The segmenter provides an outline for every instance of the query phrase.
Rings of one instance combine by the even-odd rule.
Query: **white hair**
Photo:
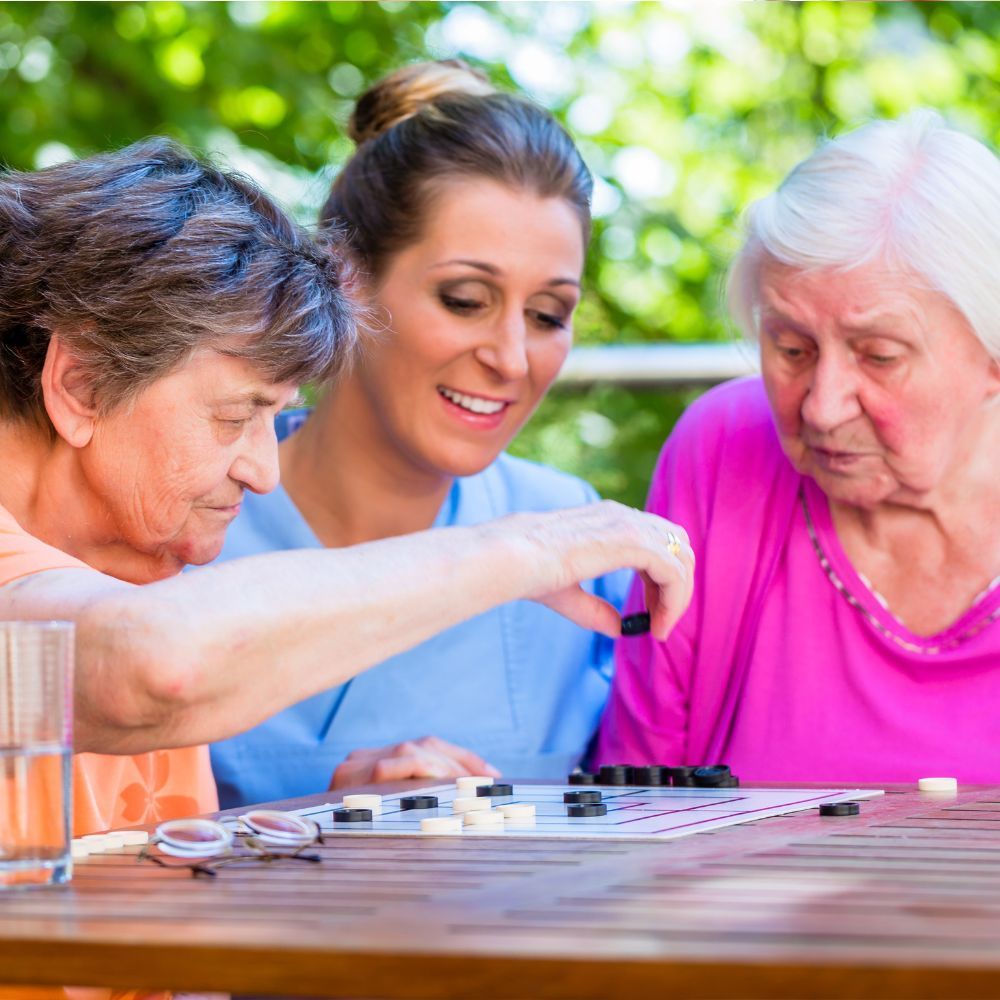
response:
[[[758,337],[758,271],[763,256],[802,270],[829,268],[848,269],[876,261],[918,275],[930,288],[944,294],[959,309],[993,358],[1000,358],[1000,158],[974,138],[947,126],[937,113],[919,109],[896,121],[877,121],[827,142],[792,171],[775,192],[752,205],[747,214],[747,236],[728,274],[727,295],[731,315],[747,336]]]

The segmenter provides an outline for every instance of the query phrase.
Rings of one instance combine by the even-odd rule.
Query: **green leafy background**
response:
[[[595,235],[587,267],[587,292],[576,323],[580,344],[731,339],[720,302],[721,275],[736,243],[740,210],[771,187],[822,138],[877,116],[895,116],[916,105],[929,106],[995,147],[1000,143],[1000,5],[993,3],[690,2],[672,3],[203,2],[167,2],[143,3],[0,3],[0,158],[13,168],[31,169],[160,133],[172,135],[257,177],[303,221],[312,221],[333,175],[351,148],[342,131],[354,99],[369,82],[403,62],[459,54],[485,69],[498,85],[526,91],[568,123],[598,179]],[[585,391],[556,389],[512,449],[585,476],[604,493],[640,505],[658,448],[691,391],[632,391],[602,385]]]

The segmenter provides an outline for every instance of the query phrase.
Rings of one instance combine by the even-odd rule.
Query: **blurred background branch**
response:
[[[587,292],[576,323],[578,343],[592,347],[733,341],[720,304],[723,269],[738,239],[738,214],[814,147],[818,138],[874,117],[895,116],[916,105],[930,106],[997,148],[1000,133],[1000,5],[987,2],[870,3],[714,2],[475,3],[423,2],[157,2],[142,3],[0,3],[0,158],[11,167],[30,169],[121,145],[152,133],[172,135],[257,178],[303,221],[312,222],[338,165],[351,151],[342,131],[354,99],[374,78],[409,60],[459,55],[482,67],[498,85],[521,89],[554,111],[576,136],[597,179],[595,236],[587,266]],[[695,355],[666,352],[581,353],[512,450],[588,477],[604,494],[640,504],[659,445],[682,408],[710,377],[630,378],[626,371],[670,371]],[[702,356],[718,375],[745,369],[747,353],[723,346]]]

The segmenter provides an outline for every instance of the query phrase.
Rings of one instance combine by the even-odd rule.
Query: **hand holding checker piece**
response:
[[[621,637],[635,636],[649,633],[651,629],[651,616],[648,610],[624,616],[621,621]],[[680,538],[673,532],[667,532],[667,549],[674,558],[679,558],[683,550],[683,544]]]

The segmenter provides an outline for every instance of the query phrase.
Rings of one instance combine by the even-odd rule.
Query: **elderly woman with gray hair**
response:
[[[876,122],[822,146],[750,212],[748,238],[730,273],[730,306],[737,321],[759,343],[762,378],[731,383],[709,393],[688,411],[663,449],[647,509],[684,521],[693,535],[699,570],[694,601],[668,642],[651,637],[620,644],[612,699],[602,724],[600,759],[696,765],[724,760],[750,780],[887,781],[944,773],[972,783],[1000,780],[1000,282],[1000,162],[988,148],[923,111],[895,122]]]
[[[272,490],[278,471],[273,418],[304,380],[332,378],[349,360],[355,337],[343,263],[335,244],[316,245],[251,183],[204,164],[165,140],[153,140],[122,151],[37,172],[0,178],[0,619],[68,618],[77,624],[75,743],[74,825],[76,834],[211,810],[216,800],[205,742],[231,735],[470,616],[512,599],[540,599],[589,628],[618,631],[618,614],[576,584],[626,565],[639,569],[647,581],[654,630],[663,637],[689,600],[691,567],[681,528],[611,503],[427,532],[335,550],[285,552],[239,560],[195,574],[175,575],[186,564],[213,560],[245,493]]]

